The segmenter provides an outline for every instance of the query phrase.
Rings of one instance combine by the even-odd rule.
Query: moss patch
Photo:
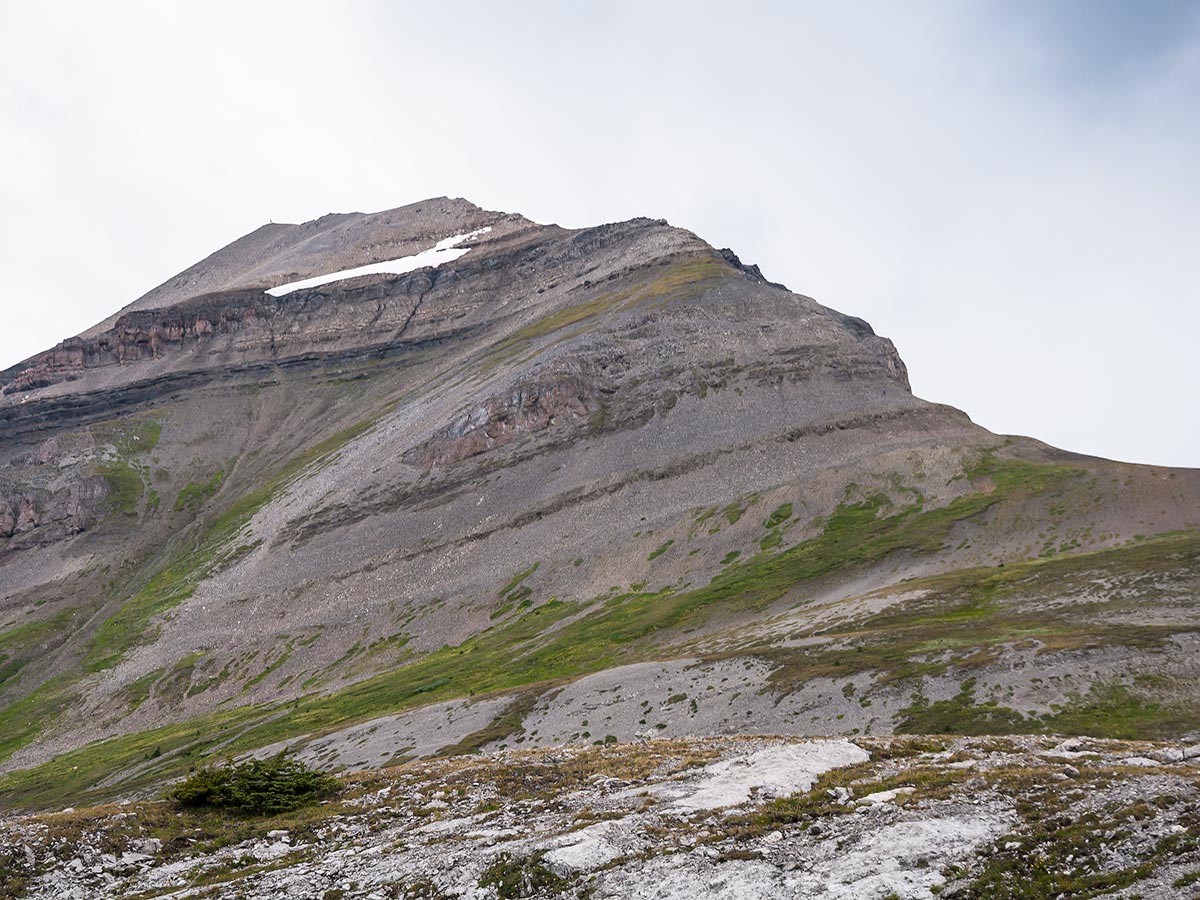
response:
[[[176,501],[175,508],[176,512],[185,510],[194,513],[218,492],[224,481],[225,476],[223,470],[219,470],[204,482],[190,482],[180,491]]]

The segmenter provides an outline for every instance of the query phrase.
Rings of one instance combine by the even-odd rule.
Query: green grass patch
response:
[[[1046,733],[1087,735],[1108,738],[1136,740],[1153,736],[1159,738],[1177,738],[1195,730],[1200,723],[1200,713],[1190,704],[1184,707],[1149,700],[1144,694],[1136,694],[1120,682],[1093,684],[1086,694],[1079,694],[1050,714],[1040,717],[1038,730]]]
[[[951,699],[931,703],[923,697],[917,697],[912,705],[903,710],[895,728],[898,733],[956,734],[965,735],[989,735],[1023,733],[1030,731],[1026,718],[1017,712],[993,702],[977,703],[974,692],[975,679],[969,678],[963,684],[959,694]]]
[[[260,672],[246,683],[243,688],[243,693],[250,691],[253,687],[267,679],[273,673],[283,666],[291,657],[295,643],[295,639],[287,639],[284,647],[277,657]]]
[[[194,513],[219,491],[224,481],[225,477],[223,470],[219,470],[204,482],[189,482],[178,494],[175,505],[175,512],[186,511]]]
[[[674,543],[674,539],[670,539],[651,552],[648,557],[648,561],[652,561],[667,552]]]
[[[539,567],[540,563],[536,562],[531,566],[516,574],[499,592],[500,602],[490,616],[492,620],[501,618],[512,610],[519,603],[526,601],[522,606],[528,606],[527,598],[531,596],[533,592],[531,588],[524,584],[525,580],[534,574]]]
[[[164,674],[162,669],[155,669],[126,686],[122,691],[122,695],[126,698],[128,712],[132,712],[139,708],[150,696],[155,685]]]
[[[468,735],[458,742],[441,750],[438,756],[453,756],[477,753],[490,744],[499,743],[525,733],[524,719],[535,707],[543,695],[541,690],[524,691],[516,697],[486,726]]]
[[[19,749],[39,737],[48,725],[68,706],[74,703],[76,699],[70,690],[71,684],[67,677],[58,677],[43,683],[30,693],[0,709],[0,761],[6,760]]]
[[[501,596],[507,595],[516,590],[524,581],[535,573],[539,567],[540,563],[536,562],[526,569],[519,572],[499,591]]]
[[[135,458],[156,448],[162,432],[161,413],[152,412],[92,425],[90,431],[97,444],[111,446],[115,451],[115,457],[106,458],[96,465],[96,473],[102,476],[108,484],[110,508],[123,515],[136,515],[145,487],[142,470]]]
[[[0,688],[14,680],[29,662],[61,643],[70,633],[69,625],[76,614],[70,610],[66,610],[49,617],[25,622],[19,625],[14,625],[0,632]]]
[[[777,528],[783,524],[791,518],[793,513],[793,508],[791,503],[784,503],[775,509],[764,523],[764,528],[769,530]]]

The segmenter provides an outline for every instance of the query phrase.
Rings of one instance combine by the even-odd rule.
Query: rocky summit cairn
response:
[[[770,281],[755,267],[662,220],[640,219],[572,231],[442,197],[389,211],[265,226],[224,247],[81,334],[0,373],[0,809],[0,896],[495,897],[574,895],[649,897],[1188,897],[1198,869],[1194,745],[1200,744],[1200,471],[1112,463],[985,431],[960,411],[913,396],[900,354],[867,324]],[[197,766],[276,758],[290,779],[313,769],[349,774],[331,800],[266,819],[171,807],[165,791]]]

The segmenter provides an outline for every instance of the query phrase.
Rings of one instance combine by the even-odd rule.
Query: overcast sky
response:
[[[1200,465],[1200,2],[1078,0],[1074,2],[798,3],[507,2],[39,3],[0,4],[0,369],[82,330],[190,264],[266,221],[304,221],[332,211],[378,210],[442,194],[572,227],[643,216],[664,217],[760,266],[769,278],[868,321],[898,344],[918,396],[958,406],[993,431],[1033,435],[1064,448],[1135,462]]]

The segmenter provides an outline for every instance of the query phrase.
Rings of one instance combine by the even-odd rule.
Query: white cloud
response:
[[[869,321],[897,341],[920,395],[957,405],[994,430],[1030,433],[1071,449],[1156,463],[1200,464],[1200,428],[1190,411],[1200,384],[1189,346],[1199,323],[1200,172],[1194,164],[1200,150],[1200,31],[1186,14],[1169,29],[1141,29],[1117,59],[1096,16],[1078,42],[1069,19],[1047,20],[1039,4],[749,4],[745,11],[717,4],[419,4],[217,3],[185,8],[166,4],[14,4],[0,10],[0,30],[18,36],[0,63],[0,238],[7,275],[0,364],[8,364],[100,319],[145,290],[267,219],[299,221],[331,211],[385,208],[444,193],[574,227],[638,215],[664,216],[761,265],[768,276]],[[64,256],[78,262],[68,278],[57,278]]]

